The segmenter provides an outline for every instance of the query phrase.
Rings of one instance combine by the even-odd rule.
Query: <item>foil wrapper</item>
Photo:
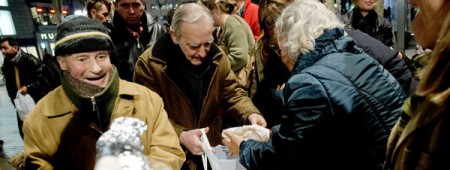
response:
[[[98,162],[102,157],[115,157],[120,167],[119,169],[126,170],[151,170],[150,166],[149,161],[143,150],[144,148],[140,141],[140,137],[147,129],[147,125],[142,121],[138,119],[130,117],[120,117],[113,120],[109,130],[102,134],[96,144],[97,154],[96,158]]]

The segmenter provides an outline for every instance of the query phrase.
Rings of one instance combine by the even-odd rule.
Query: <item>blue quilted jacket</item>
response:
[[[241,143],[240,161],[247,169],[356,169],[360,170],[381,169],[384,159],[387,141],[391,129],[398,119],[402,104],[405,99],[405,95],[401,87],[393,76],[373,59],[356,47],[350,37],[344,35],[343,29],[337,28],[325,31],[317,40],[314,50],[306,54],[300,54],[289,79],[282,93],[283,106],[286,112],[282,117],[281,124],[272,128],[273,134],[268,142],[260,142],[252,140]]]

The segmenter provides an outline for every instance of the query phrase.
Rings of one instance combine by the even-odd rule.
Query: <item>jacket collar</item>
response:
[[[79,109],[75,107],[75,106],[70,100],[67,95],[64,91],[61,86],[54,90],[56,91],[53,91],[59,95],[54,98],[58,98],[57,99],[54,103],[54,105],[60,106],[58,107],[53,108],[54,112],[50,112],[44,113],[44,115],[50,117],[54,117],[63,116],[63,115],[77,112]],[[132,99],[137,96],[141,96],[141,92],[137,91],[133,86],[126,85],[131,82],[129,82],[123,81],[125,80],[120,80],[119,82],[119,86],[118,97],[124,99]],[[134,103],[130,100],[119,100],[117,101],[121,101],[116,104],[116,109],[114,112],[120,113],[127,112],[134,109]]]
[[[138,91],[134,86],[128,85],[131,83],[117,78],[118,82],[118,90],[117,95],[119,99],[127,99],[125,100],[115,100],[121,102],[116,102],[115,110],[112,112],[117,112],[118,114],[123,113],[129,112],[134,109],[134,104],[132,100],[134,98],[141,95],[142,92]],[[53,112],[44,113],[45,116],[50,117],[57,117],[72,113],[78,112],[79,110],[71,101],[61,85],[60,87],[56,88],[53,93],[58,94],[53,98],[55,98],[53,104],[59,107],[52,108]]]
[[[334,29],[325,30],[324,33],[315,39],[315,44],[314,49],[309,52],[305,54],[299,54],[295,65],[291,75],[292,76],[299,73],[303,70],[311,66],[316,62],[322,58],[322,57],[332,53],[342,52],[347,51],[349,46],[354,46],[354,42],[352,40],[349,36],[344,36],[344,28],[332,28]]]
[[[12,58],[11,57],[11,62],[15,64],[17,64],[24,55],[23,53],[25,53],[20,49],[19,49],[16,55]]]

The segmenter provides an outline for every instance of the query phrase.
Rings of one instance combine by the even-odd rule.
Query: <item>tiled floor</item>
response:
[[[15,169],[8,164],[9,159],[13,156],[18,152],[23,151],[23,142],[19,134],[17,124],[16,113],[14,108],[6,91],[6,87],[0,83],[0,139],[5,142],[2,149],[0,149],[0,170],[13,170]]]

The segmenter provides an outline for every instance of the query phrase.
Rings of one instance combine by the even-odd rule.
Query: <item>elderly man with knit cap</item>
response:
[[[160,162],[165,163],[175,169],[179,169],[186,158],[179,144],[178,137],[170,123],[161,98],[155,93],[140,85],[121,80],[118,76],[116,68],[110,62],[110,55],[113,45],[105,27],[99,22],[82,16],[76,16],[68,19],[58,26],[55,48],[55,54],[62,71],[61,78],[61,86],[47,94],[27,117],[24,124],[24,144],[26,160],[26,169],[94,169],[96,157],[96,142],[102,133],[108,130],[111,121],[118,117],[135,117],[146,123],[148,127],[147,131],[140,138],[150,162]]]

